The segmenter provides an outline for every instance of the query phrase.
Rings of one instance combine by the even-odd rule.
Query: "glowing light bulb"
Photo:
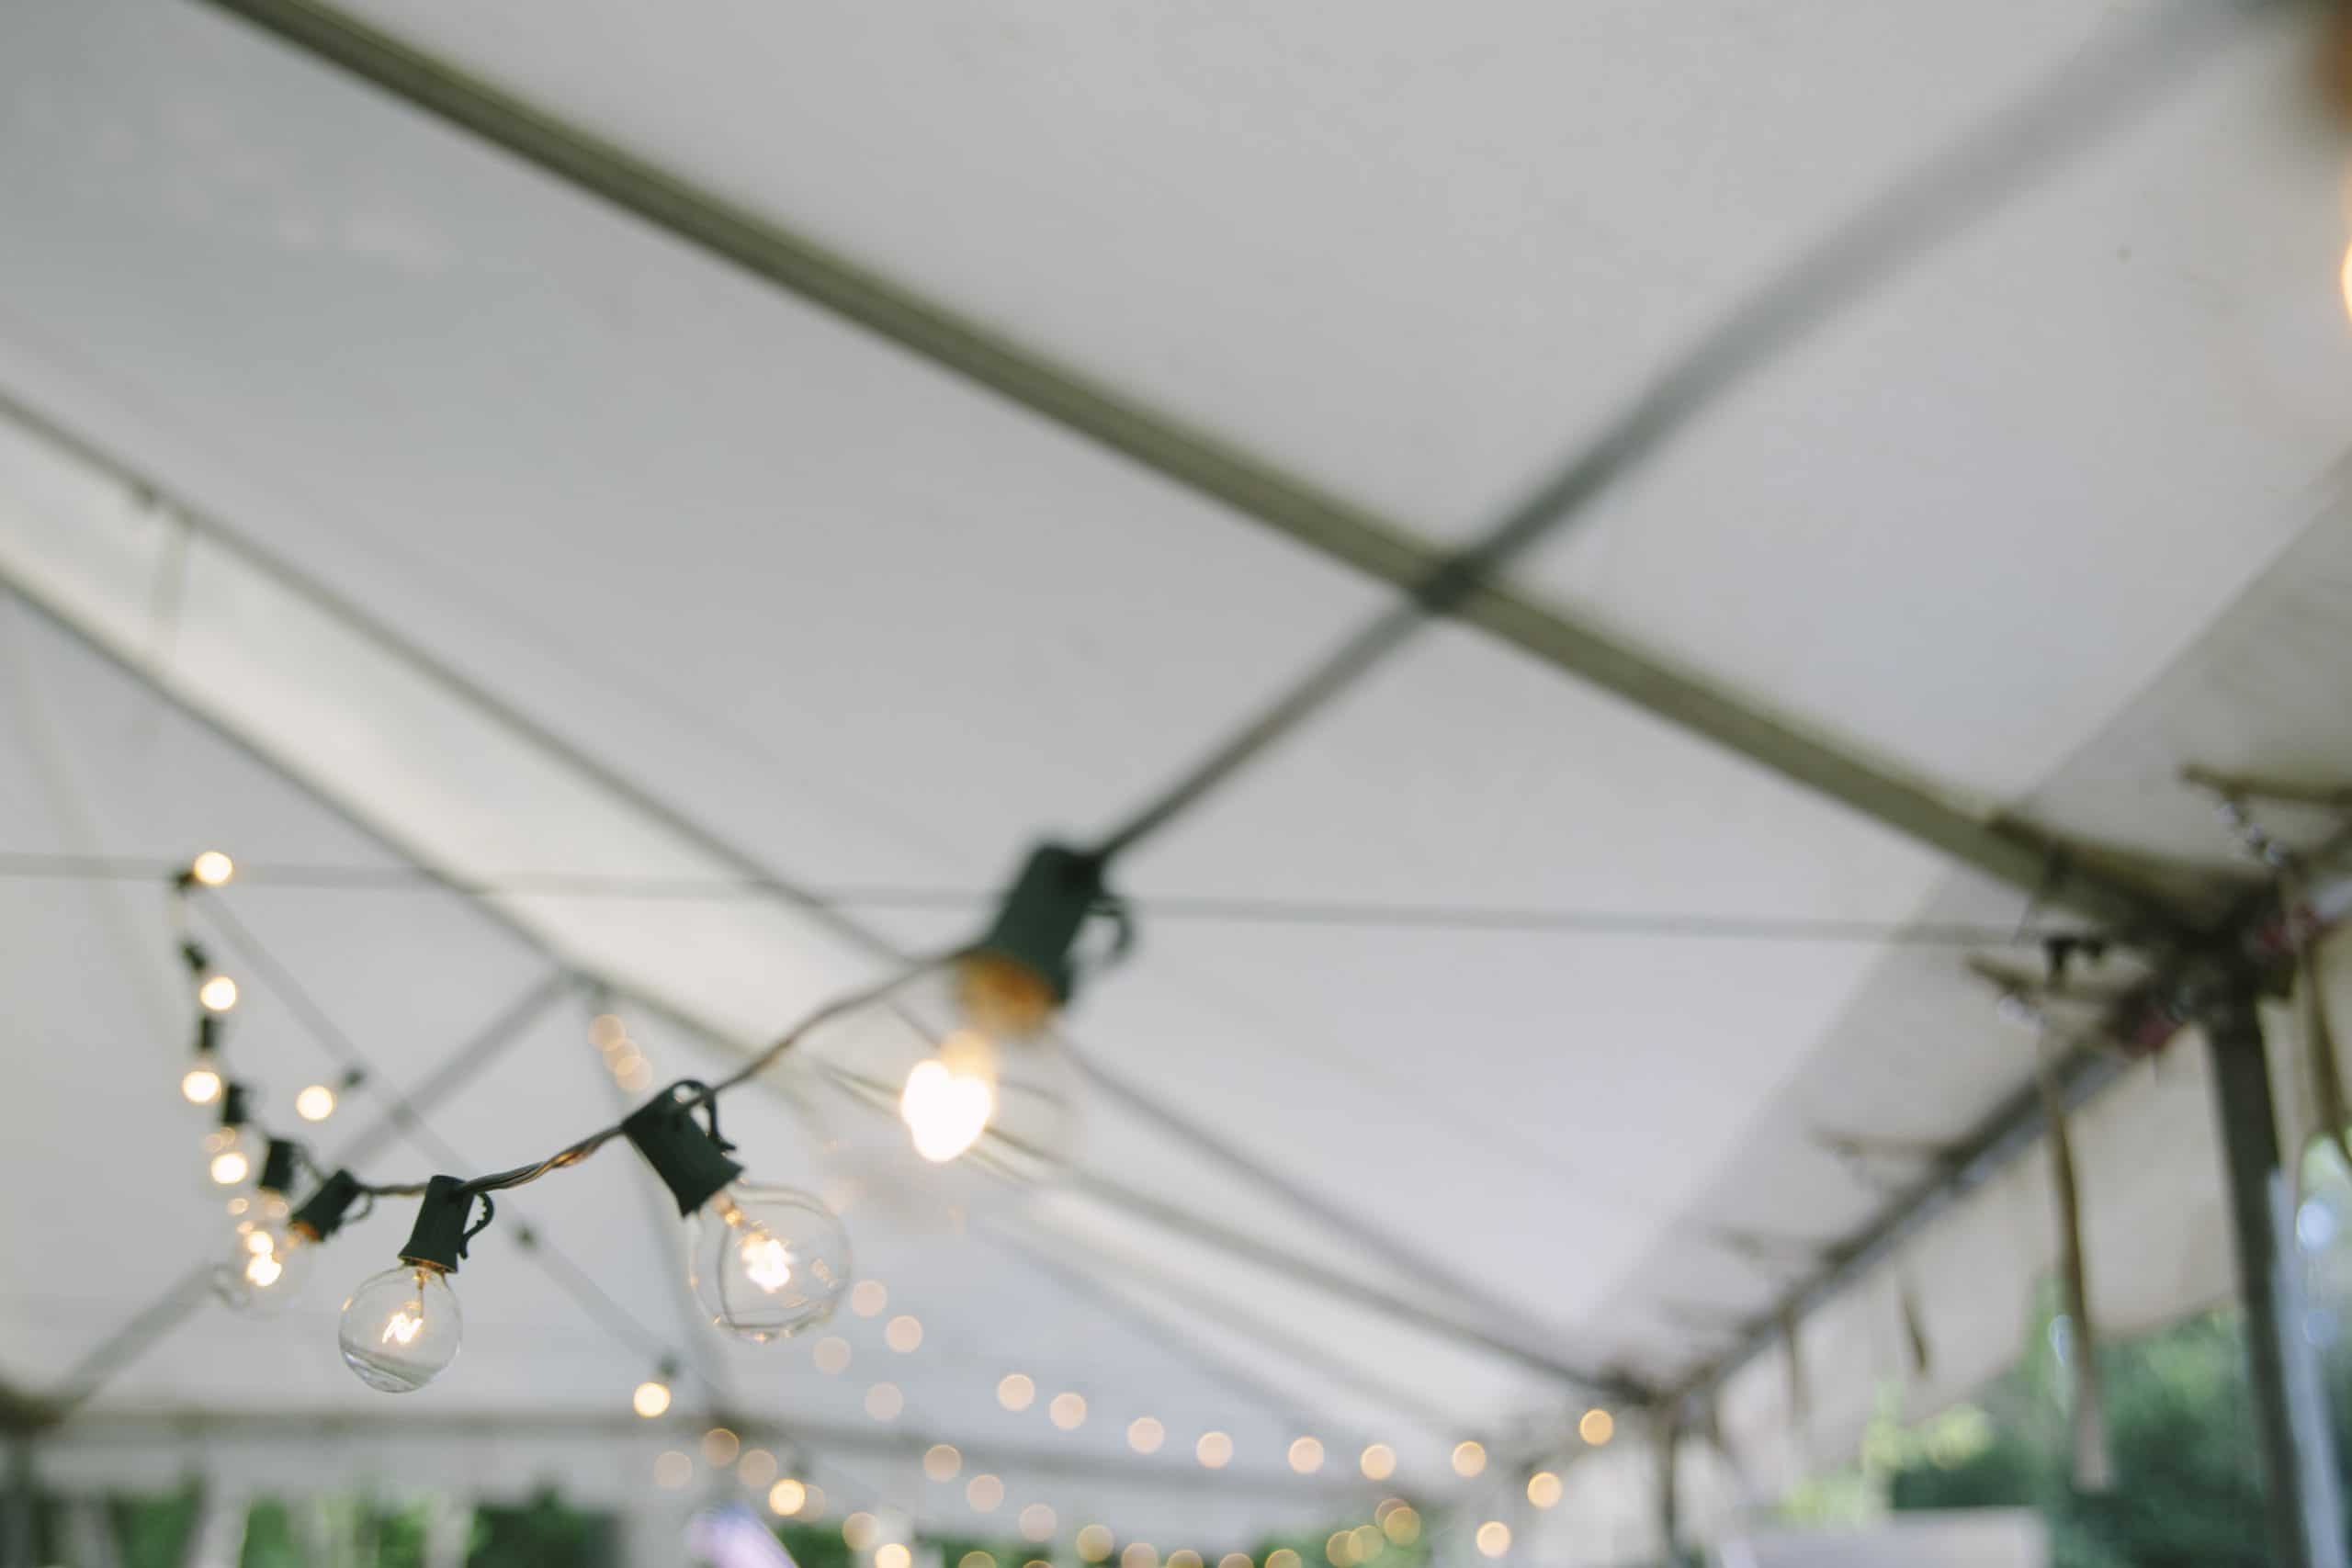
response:
[[[1396,1464],[1396,1456],[1392,1447],[1383,1443],[1374,1443],[1363,1450],[1360,1457],[1360,1468],[1365,1478],[1377,1481],[1385,1479],[1393,1473]]]
[[[231,1147],[214,1155],[209,1163],[208,1172],[212,1182],[218,1186],[232,1187],[243,1183],[251,1173],[251,1161],[242,1148]]]
[[[226,885],[233,876],[235,870],[234,863],[229,854],[216,850],[207,850],[198,854],[191,863],[188,873],[197,883],[209,887],[217,887]]]
[[[658,1379],[650,1379],[638,1385],[632,1393],[632,1407],[637,1415],[647,1419],[658,1418],[669,1410],[672,1401],[672,1392],[667,1382]]]
[[[918,1154],[932,1163],[944,1163],[963,1154],[978,1142],[996,1111],[997,1097],[993,1054],[985,1039],[969,1031],[961,1031],[943,1042],[940,1055],[916,1063],[906,1077],[899,1109]]]
[[[1563,1495],[1563,1483],[1559,1474],[1547,1471],[1538,1471],[1529,1477],[1525,1490],[1528,1501],[1538,1509],[1548,1509],[1557,1505]]]
[[[329,1119],[336,1108],[337,1100],[334,1091],[325,1084],[311,1084],[299,1092],[295,1100],[296,1113],[305,1121],[315,1122]]]
[[[240,995],[235,979],[226,975],[215,973],[206,976],[198,988],[198,998],[203,1009],[217,1013],[228,1011],[236,1006]]]
[[[768,1501],[771,1510],[779,1516],[791,1516],[798,1513],[808,1499],[805,1483],[792,1477],[776,1481],[769,1491]]]
[[[369,1387],[387,1393],[410,1393],[427,1384],[454,1360],[459,1349],[462,1325],[458,1302],[443,1270],[435,1266],[405,1261],[364,1281],[345,1303],[338,1333],[344,1362]]]
[[[191,1104],[207,1105],[217,1102],[222,1091],[223,1080],[216,1066],[208,1061],[201,1059],[183,1076],[180,1087],[184,1098]]]
[[[1483,1472],[1487,1461],[1486,1451],[1481,1444],[1474,1440],[1466,1440],[1457,1444],[1452,1454],[1452,1467],[1458,1475],[1467,1478],[1476,1476]]]
[[[887,1211],[893,1228],[935,1230],[1017,1198],[1020,1188],[1051,1179],[1068,1168],[1078,1137],[1076,1070],[1050,1025],[1060,1002],[1058,984],[1020,960],[988,951],[925,969],[876,998],[814,1028],[792,1055],[825,1130],[829,1177],[842,1183],[854,1216],[862,1207]]]
[[[1605,1409],[1595,1407],[1587,1411],[1579,1420],[1577,1428],[1579,1435],[1586,1443],[1596,1447],[1607,1444],[1613,1436],[1615,1425],[1612,1416]]]
[[[1476,1549],[1483,1556],[1492,1559],[1501,1558],[1509,1551],[1512,1538],[1510,1527],[1500,1520],[1490,1520],[1479,1525],[1475,1537]]]
[[[850,1281],[849,1245],[837,1217],[816,1198],[791,1189],[759,1186],[738,1181],[723,1188],[686,1220],[690,1284],[713,1325],[756,1343],[790,1337],[827,1321]]]

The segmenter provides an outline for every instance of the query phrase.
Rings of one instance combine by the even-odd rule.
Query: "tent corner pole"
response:
[[[2284,1568],[2346,1568],[2344,1520],[2327,1404],[2316,1354],[2307,1337],[2295,1237],[2294,1185],[2281,1154],[2263,1030],[2251,987],[2233,986],[2203,1018],[2211,1061],[2249,1365],[2251,1393],[2265,1482],[2265,1509],[2273,1561]]]
[[[28,1427],[17,1427],[6,1433],[7,1453],[5,1524],[0,1524],[0,1568],[36,1568],[38,1488],[34,1452],[35,1436]]]

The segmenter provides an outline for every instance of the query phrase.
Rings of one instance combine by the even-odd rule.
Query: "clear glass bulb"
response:
[[[282,1216],[274,1223],[248,1223],[238,1226],[229,1257],[216,1269],[212,1282],[216,1296],[234,1310],[269,1316],[290,1303],[307,1278],[311,1253],[307,1234],[286,1224]]]
[[[192,1104],[208,1105],[217,1102],[223,1089],[223,1080],[209,1055],[200,1055],[184,1076],[180,1085],[184,1098]]]
[[[345,1362],[368,1386],[387,1393],[409,1393],[427,1384],[457,1358],[463,1325],[458,1302],[442,1269],[405,1261],[364,1281],[344,1303],[338,1341]]]
[[[1056,1000],[1042,978],[1017,964],[986,955],[969,955],[917,974],[865,1006],[820,1025],[786,1059],[786,1066],[815,1085],[808,1098],[822,1121],[826,1152],[843,1206],[855,1217],[863,1204],[885,1209],[904,1227],[954,1218],[1062,1173],[1073,1157],[1078,1136],[1075,1072],[1052,1027]]]
[[[204,1140],[203,1156],[206,1189],[216,1195],[227,1196],[246,1186],[256,1172],[256,1142],[243,1126],[225,1126],[214,1128]]]
[[[838,1218],[816,1197],[790,1189],[738,1182],[726,1187],[684,1221],[690,1286],[713,1325],[755,1343],[787,1337],[827,1320],[851,1279],[849,1242]]]

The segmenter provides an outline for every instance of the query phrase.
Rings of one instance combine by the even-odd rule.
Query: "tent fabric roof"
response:
[[[811,1005],[876,971],[872,954],[741,881],[656,800],[910,948],[965,933],[1039,831],[1099,827],[1388,599],[1376,586],[196,6],[36,3],[0,50],[0,385],[155,478],[170,504],[142,507],[118,474],[0,428],[1,849],[167,862],[217,842],[256,870],[220,897],[379,1069],[334,1126],[379,1113],[559,964],[670,1011],[621,1006],[662,1074],[716,1071]],[[1820,1243],[1866,1222],[1885,1194],[1824,1133],[1933,1142],[1976,1124],[2032,1066],[1953,948],[1802,925],[2017,927],[2018,891],[1482,636],[1442,625],[1126,867],[1143,953],[1083,1000],[1078,1048],[1112,1076],[1408,1246],[1384,1254],[1109,1093],[1091,1103],[1082,1179],[1044,1196],[1012,1235],[947,1239],[857,1225],[864,1269],[926,1329],[920,1351],[850,1317],[851,1370],[694,1342],[728,1406],[810,1437],[842,1497],[978,1529],[957,1487],[923,1483],[919,1436],[1003,1456],[1012,1507],[1045,1501],[1170,1546],[1315,1525],[1378,1496],[1341,1473],[1364,1442],[1398,1450],[1400,1483],[1494,1510],[1589,1397],[1510,1355],[1404,1322],[1399,1303],[1562,1362],[1668,1383],[1790,1282],[1730,1237]],[[2053,62],[2097,46],[2114,7],[1296,6],[1244,19],[1160,6],[821,16],[729,5],[688,17],[600,3],[360,9],[736,198],[805,226],[890,276],[1456,543],[1767,268]],[[2183,763],[2335,779],[2352,554],[2335,465],[2352,388],[2336,276],[2342,141],[2310,100],[2310,27],[2285,17],[1772,367],[1514,583],[1865,755],[1915,769],[1990,811],[2235,884]],[[136,885],[0,881],[17,1062],[39,1108],[11,1159],[7,1238],[52,1261],[0,1297],[0,1375],[33,1388],[208,1257],[187,1110],[170,1095],[184,1010],[162,897]],[[437,1421],[650,1506],[648,1454],[677,1435],[557,1446],[534,1423],[605,1420],[648,1359],[616,1346],[537,1261],[485,1237],[459,1368],[415,1404],[368,1395],[334,1363],[334,1292],[388,1249],[390,1207],[322,1262],[305,1311],[275,1325],[195,1314],[59,1440],[163,1464],[180,1414],[322,1422],[388,1454]],[[2000,1364],[2048,1260],[2045,1186],[2021,1163],[1805,1326],[1824,1454],[1903,1372],[1889,1293],[1905,1278],[1941,1350],[1916,1398],[1949,1397]],[[2102,1313],[2157,1322],[2228,1286],[2199,1064],[2141,1066],[2089,1114],[2086,1179]],[[437,1106],[435,1134],[488,1168],[553,1147],[618,1107],[569,995]],[[616,1153],[517,1196],[514,1207],[664,1343],[687,1343],[647,1184]],[[1546,1560],[1605,1562],[1649,1529],[1629,1443],[1530,1538]],[[278,1105],[327,1066],[298,1002],[249,985],[232,1049]],[[785,1097],[742,1096],[732,1134],[781,1179],[824,1178]],[[1733,1436],[1800,1464],[1769,1360],[1724,1393]],[[1078,1431],[1001,1410],[1005,1371],[1089,1399]],[[482,897],[424,883],[334,886],[261,874],[416,863]],[[51,1195],[153,1205],[137,1246]],[[1192,1438],[1230,1432],[1238,1457],[1204,1489]],[[616,897],[548,875],[652,879],[663,896]],[[1265,1253],[1361,1281],[1353,1294],[1304,1285]],[[1282,1456],[1311,1430],[1334,1461],[1292,1476]],[[1448,1471],[1476,1435],[1498,1462],[1475,1483]],[[869,1385],[903,1389],[890,1424],[865,1412]]]

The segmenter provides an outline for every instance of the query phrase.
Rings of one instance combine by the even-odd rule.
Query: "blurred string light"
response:
[[[850,1280],[845,1245],[825,1205],[800,1193],[780,1192],[787,1213],[780,1226],[752,1201],[765,1193],[742,1188],[715,1121],[717,1097],[789,1048],[814,1023],[863,1005],[854,998],[818,1014],[741,1072],[715,1087],[679,1084],[621,1124],[584,1138],[537,1165],[472,1180],[369,1185],[343,1171],[344,1208],[356,1197],[410,1196],[421,1199],[418,1227],[399,1263],[356,1293],[342,1335],[346,1363],[372,1386],[396,1392],[422,1386],[455,1358],[459,1317],[447,1282],[472,1234],[491,1222],[492,1192],[567,1168],[617,1136],[627,1137],[672,1189],[693,1235],[698,1225],[716,1238],[689,1275],[707,1304],[729,1297],[727,1279],[807,1283],[805,1263],[820,1265],[820,1289],[782,1314],[740,1317],[722,1307],[712,1314],[713,1324],[754,1339],[784,1337],[830,1317],[836,1297],[846,1298],[856,1314],[874,1318],[887,1311],[890,1294],[879,1280]],[[234,1003],[234,979],[212,967],[201,950],[187,942],[182,954],[198,979],[198,1059],[183,1077],[182,1093],[199,1104],[219,1100],[230,1091],[220,1066],[220,1012]],[[605,1011],[591,1021],[588,1034],[618,1085],[640,1089],[650,1079],[652,1066],[617,1015]],[[248,1108],[240,1104],[207,1144],[215,1185],[237,1186],[253,1171]],[[631,1408],[649,1420],[668,1414],[673,1395],[666,1371],[632,1390]],[[334,1086],[316,1082],[296,1096],[296,1114],[313,1122],[333,1114],[338,1097]],[[884,1343],[909,1355],[924,1342],[921,1320],[903,1312],[884,1325]],[[1194,1459],[1206,1469],[1223,1469],[1234,1455],[1230,1434],[1210,1429],[1194,1442]],[[1067,1390],[1046,1406],[1054,1426],[1075,1431],[1089,1415],[1084,1396]],[[999,1380],[998,1397],[1007,1410],[1026,1411],[1037,1398],[1033,1380],[1016,1371]],[[178,887],[218,887],[234,872],[224,855],[190,865]],[[864,1402],[874,1419],[896,1420],[905,1404],[895,1383],[871,1385]],[[1158,1452],[1167,1434],[1156,1417],[1139,1416],[1128,1425],[1128,1443],[1139,1453]],[[1320,1439],[1302,1436],[1289,1444],[1288,1461],[1300,1474],[1316,1472],[1325,1460]],[[844,1371],[852,1356],[847,1341],[834,1335],[819,1343],[815,1359],[821,1371]],[[1358,1461],[1367,1479],[1385,1479],[1395,1472],[1394,1450],[1374,1442]],[[966,1497],[983,1512],[1001,1505],[1003,1488],[994,1477],[975,1477]],[[1034,1503],[1021,1512],[1022,1533],[1042,1541],[1053,1532],[1052,1511]],[[1457,1469],[1474,1453],[1483,1466],[1483,1448],[1467,1441],[1454,1450]],[[342,1215],[322,1212],[317,1242],[331,1236]],[[745,1483],[763,1485],[774,1472],[754,1461]],[[809,1226],[815,1241],[805,1259],[792,1231]],[[805,1494],[786,1489],[784,1498],[807,1507]]]
[[[854,1283],[847,1239],[833,1211],[814,1195],[748,1182],[718,1130],[718,1100],[794,1048],[820,1023],[913,1007],[906,976],[831,1002],[718,1084],[680,1081],[623,1119],[532,1164],[468,1179],[442,1173],[422,1181],[371,1183],[337,1172],[366,1198],[417,1198],[415,1224],[395,1266],[371,1278],[347,1300],[338,1333],[346,1366],[368,1386],[394,1393],[424,1387],[457,1359],[463,1321],[451,1283],[473,1237],[495,1218],[495,1194],[577,1165],[616,1138],[628,1141],[673,1193],[686,1228],[689,1286],[713,1325],[755,1343],[786,1337],[824,1322]],[[1035,852],[980,942],[944,963],[918,967],[911,979],[944,984],[932,1034],[907,1077],[899,1109],[915,1151],[928,1164],[948,1164],[979,1145],[1007,1106],[1031,1104],[1032,1080],[1059,1051],[1047,1027],[1075,982],[1070,953],[1094,918],[1117,908],[1100,884],[1098,861],[1048,845]],[[208,1140],[206,1174],[214,1187],[232,1190],[249,1179],[254,1163],[249,1111],[240,1098]],[[650,1086],[653,1067],[616,1013],[597,1014],[588,1032],[618,1086],[634,1093]],[[221,1014],[236,1005],[236,984],[192,941],[180,943],[203,1014]],[[198,1104],[231,1097],[219,1066],[219,1032],[198,1024],[198,1062],[182,1075],[181,1094]],[[175,895],[219,887],[234,871],[224,853],[209,850],[172,879]],[[865,1408],[877,1421],[896,1418],[903,1402],[894,1384],[870,1387]],[[333,1089],[315,1084],[300,1099],[297,1113],[313,1121],[333,1112]],[[909,1353],[921,1343],[921,1323],[903,1315],[887,1330],[892,1348]],[[867,1314],[883,1311],[888,1294],[877,1287],[854,1303]],[[956,1080],[937,1100],[922,1087],[940,1072]],[[1071,1426],[1069,1404],[1057,1402],[1056,1418]],[[175,903],[175,925],[185,930],[185,908]]]
[[[633,1392],[631,1403],[634,1412],[642,1418],[654,1419],[665,1415],[673,1403],[673,1392],[666,1378],[655,1378],[640,1382]]]

